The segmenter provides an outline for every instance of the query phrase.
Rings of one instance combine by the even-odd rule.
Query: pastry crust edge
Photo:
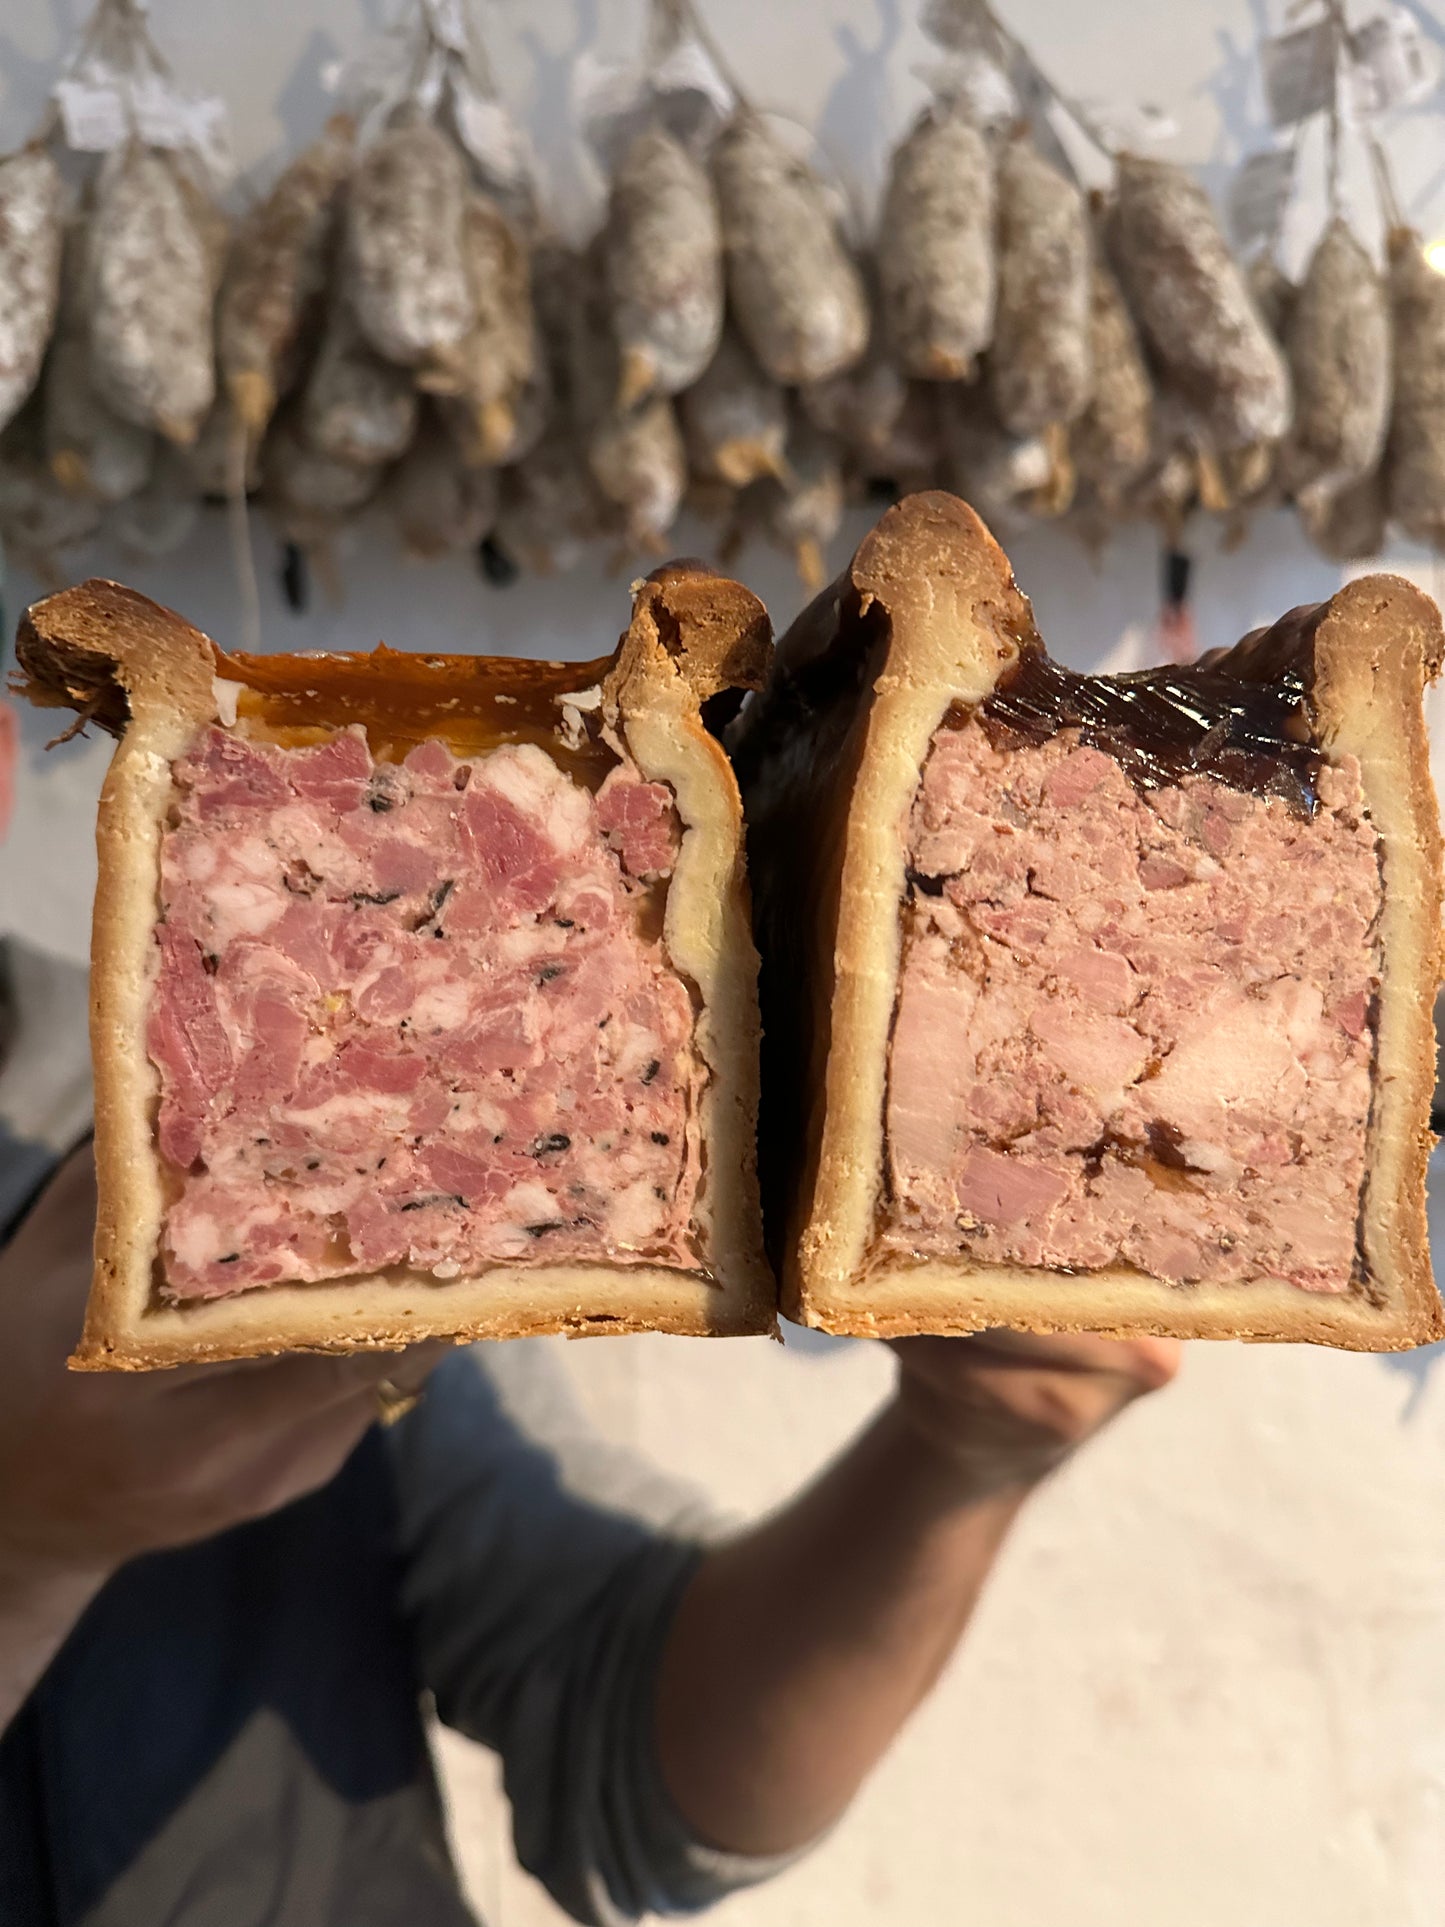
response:
[[[281,1285],[172,1308],[155,1305],[152,1278],[164,1208],[153,1121],[157,1083],[144,1046],[162,825],[173,794],[170,768],[201,726],[219,719],[214,680],[225,675],[226,654],[180,617],[124,586],[96,579],[42,600],[24,614],[17,642],[22,691],[43,704],[82,707],[121,736],[101,793],[97,822],[98,878],[92,932],[91,1016],[98,1199],[94,1277],[74,1368],[136,1370],[297,1351],[393,1350],[428,1338],[462,1342],[556,1333],[580,1336],[649,1331],[702,1336],[775,1332],[777,1287],[763,1252],[755,1159],[759,1025],[741,804],[728,758],[702,722],[701,703],[728,687],[756,687],[765,676],[772,640],[764,606],[742,586],[691,563],[674,563],[633,585],[634,613],[604,679],[604,701],[614,704],[627,745],[645,778],[673,784],[685,834],[669,889],[664,934],[671,959],[701,994],[698,1043],[713,1073],[704,1095],[702,1131],[707,1167],[705,1240],[713,1279],[654,1265],[501,1266],[445,1283],[411,1270],[309,1285]],[[516,660],[516,686],[526,686],[528,662]]]
[[[1445,1336],[1445,1314],[1431,1269],[1424,1199],[1436,1061],[1432,1009],[1441,970],[1441,837],[1422,711],[1424,685],[1438,674],[1445,649],[1439,609],[1422,591],[1398,576],[1357,578],[1328,601],[1317,630],[1314,711],[1325,750],[1359,757],[1366,802],[1381,838],[1384,899],[1379,1027],[1362,1228],[1377,1296],[1309,1294],[1276,1279],[1225,1286],[1181,1286],[1118,1266],[1086,1274],[939,1260],[866,1263],[883,1167],[887,1047],[899,977],[906,824],[928,744],[951,701],[981,702],[1035,626],[1001,549],[976,514],[954,496],[931,491],[898,503],[865,539],[832,596],[844,622],[881,611],[888,633],[879,671],[860,700],[861,745],[851,794],[838,782],[820,785],[820,810],[833,817],[842,861],[830,888],[832,973],[809,988],[814,1012],[827,1012],[827,1063],[791,1200],[781,1262],[784,1313],[791,1319],[838,1334],[877,1337],[966,1333],[987,1329],[1307,1342],[1365,1351],[1404,1350]],[[779,642],[778,669],[787,670],[800,653],[791,633]],[[813,654],[819,629],[814,618],[800,647]]]

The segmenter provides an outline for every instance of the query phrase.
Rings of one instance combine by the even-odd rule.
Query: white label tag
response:
[[[506,110],[495,100],[485,98],[458,76],[453,76],[452,99],[454,121],[459,138],[491,182],[498,187],[520,186],[529,173],[529,155],[524,138]]]
[[[224,101],[218,96],[203,96],[186,104],[187,143],[195,153],[215,186],[223,187],[235,177],[235,161],[231,145],[228,112]]]
[[[67,145],[75,152],[108,152],[124,143],[128,132],[126,108],[117,85],[72,78],[57,82],[54,93]]]
[[[914,76],[924,82],[939,102],[958,105],[981,129],[1002,128],[1017,118],[1021,109],[1018,95],[1008,75],[997,61],[979,49],[950,54],[940,60],[916,66]]]
[[[442,98],[448,76],[448,57],[444,51],[433,47],[428,56],[421,75],[414,88],[410,91],[409,98],[429,116],[435,112]]]
[[[1108,151],[1137,150],[1159,145],[1174,138],[1178,132],[1178,123],[1166,110],[1154,103],[1121,104],[1088,98],[1070,103],[1083,118],[1087,129],[1097,137]]]
[[[188,103],[155,74],[140,74],[131,78],[128,85],[130,103],[138,135],[146,144],[166,148],[176,148],[189,144]]]
[[[1290,148],[1261,150],[1247,157],[1235,174],[1230,186],[1228,207],[1231,233],[1236,246],[1242,253],[1261,243],[1272,243],[1278,235],[1293,187],[1296,156]]]
[[[1287,128],[1328,107],[1334,91],[1337,64],[1337,44],[1334,23],[1325,20],[1264,41],[1261,47],[1261,67],[1267,105],[1272,123],[1277,128]]]
[[[635,70],[626,64],[601,58],[589,49],[585,49],[573,63],[569,90],[573,110],[584,125],[592,119],[606,117],[621,111],[635,100],[640,90],[640,82]]]
[[[1350,100],[1356,114],[1366,118],[1397,107],[1419,104],[1434,92],[1440,81],[1441,67],[1439,51],[1427,41],[1418,21],[1407,7],[1397,5],[1363,23],[1348,39]]]
[[[678,40],[651,68],[605,60],[585,51],[574,64],[571,91],[573,114],[594,154],[610,166],[644,127],[659,124],[694,152],[703,149],[735,107],[735,95],[704,47],[690,37]]]
[[[686,38],[677,42],[658,64],[651,77],[653,91],[658,95],[696,94],[710,106],[720,121],[732,112],[735,102],[733,90],[720,73],[708,51],[694,39]]]
[[[155,74],[140,74],[122,81],[128,111],[125,116],[127,130],[132,126],[139,139],[152,146],[171,150],[188,149],[195,154],[216,186],[225,186],[234,175],[227,109],[220,96],[185,97]]]
[[[643,82],[636,68],[599,57],[585,49],[573,64],[570,87],[572,116],[593,152],[606,162],[623,149],[630,134],[643,124]]]
[[[393,31],[379,36],[350,58],[336,58],[323,64],[319,71],[320,83],[324,90],[363,112],[380,100],[399,98],[403,87],[403,78],[410,64],[408,49]]]

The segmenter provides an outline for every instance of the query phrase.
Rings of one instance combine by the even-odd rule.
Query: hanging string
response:
[[[430,10],[423,0],[403,97],[408,103],[415,102],[422,92],[428,70],[440,48]]]
[[[467,5],[463,11],[464,34],[466,43],[465,67],[477,89],[488,100],[498,100],[498,92],[495,74],[485,42],[472,9]]]
[[[674,16],[681,27],[689,31],[706,53],[722,79],[734,96],[740,108],[748,112],[754,111],[747,92],[742,86],[734,69],[712,33],[694,0],[654,0],[654,19]]]
[[[1408,225],[1402,205],[1398,196],[1388,158],[1378,135],[1371,129],[1363,135],[1372,170],[1377,197],[1388,232],[1394,232]]]
[[[1093,118],[1081,104],[1061,90],[1042,69],[1030,51],[1001,20],[987,0],[965,0],[964,12],[986,28],[1010,62],[1021,68],[1035,87],[1051,102],[1061,108],[1078,131],[1099,156],[1112,165],[1117,159],[1116,149],[1100,130]]]
[[[175,71],[152,37],[144,7],[136,0],[99,0],[62,69],[63,78],[71,77],[92,57],[115,72],[116,78],[126,84],[119,89],[121,103],[133,137],[137,131],[133,83],[149,76],[170,87],[175,85]],[[55,133],[61,118],[53,92],[33,140],[46,141]]]
[[[259,593],[251,537],[247,491],[250,442],[246,426],[238,414],[233,417],[227,451],[226,520],[240,608],[240,631],[243,649],[251,653],[258,653],[262,646],[262,626]]]
[[[688,31],[688,23],[681,0],[652,0],[649,13],[646,47],[647,58],[650,63],[660,61],[672,52]]]
[[[1326,193],[1328,213],[1331,220],[1339,218],[1341,211],[1341,120],[1339,96],[1342,82],[1342,66],[1337,58],[1332,75],[1326,132]]]
[[[1340,181],[1342,120],[1340,98],[1346,75],[1346,56],[1349,43],[1349,31],[1342,0],[1324,0],[1328,29],[1327,55],[1330,65],[1330,83],[1326,130],[1326,192],[1328,212],[1331,219],[1339,218],[1342,210]]]

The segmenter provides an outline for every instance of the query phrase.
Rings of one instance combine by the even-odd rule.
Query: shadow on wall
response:
[[[786,1318],[779,1318],[779,1328],[785,1349],[800,1357],[816,1357],[835,1353],[843,1348],[869,1342],[868,1340],[837,1335],[796,1324]]]
[[[1380,1361],[1390,1371],[1400,1375],[1409,1381],[1410,1389],[1401,1413],[1402,1422],[1409,1421],[1416,1414],[1436,1367],[1445,1361],[1445,1341],[1403,1353],[1380,1353]]]
[[[1229,28],[1221,28],[1215,36],[1220,55],[1218,67],[1196,87],[1195,92],[1212,100],[1218,116],[1216,140],[1209,160],[1211,189],[1219,189],[1247,150],[1263,141],[1265,125],[1260,74],[1260,42],[1274,32],[1267,0],[1249,0],[1250,33],[1241,39]]]
[[[848,22],[835,25],[832,36],[846,66],[826,99],[818,122],[817,137],[825,156],[847,183],[856,212],[870,220],[877,203],[893,138],[892,116],[888,113],[891,59],[904,34],[905,24],[901,0],[880,0],[876,10],[878,33],[866,46]]]
[[[586,50],[596,51],[601,17],[598,0],[579,0],[573,10],[574,32],[555,52],[530,25],[520,33],[520,40],[531,60],[533,96],[527,119],[534,139],[543,134],[540,156],[550,211],[565,232],[585,228],[584,211],[596,207],[602,189],[599,175],[577,127],[573,91],[576,60]]]
[[[288,161],[316,138],[321,127],[339,102],[325,91],[320,78],[326,67],[344,58],[342,47],[331,33],[315,27],[305,42],[300,56],[276,95],[276,112],[283,131],[282,147],[265,163],[265,183],[268,187]]]
[[[52,0],[52,13],[55,25],[55,39],[51,49],[37,56],[30,53],[10,32],[0,33],[0,100],[6,103],[19,102],[31,117],[20,138],[28,137],[41,117],[48,94],[55,81],[61,49],[73,44],[79,33],[82,19],[89,7],[82,7],[79,0]]]

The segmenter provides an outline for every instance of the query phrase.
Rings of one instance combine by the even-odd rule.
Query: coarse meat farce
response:
[[[742,717],[734,752],[745,799],[763,975],[765,1208],[789,1314],[835,1332],[885,1335],[998,1328],[1311,1341],[1356,1349],[1402,1349],[1445,1333],[1429,1260],[1423,1199],[1435,1057],[1431,1013],[1441,960],[1440,838],[1422,717],[1423,690],[1442,664],[1440,612],[1405,580],[1370,576],[1197,664],[1118,677],[1083,677],[1049,660],[1003,554],[968,506],[933,492],[894,507],[780,644],[769,686]]]
[[[674,563],[635,586],[631,624],[612,657],[569,664],[393,653],[252,657],[227,654],[177,616],[118,584],[96,580],[36,603],[22,619],[16,653],[32,700],[76,708],[120,737],[100,801],[92,973],[99,1213],[94,1284],[75,1364],[128,1370],[297,1349],[345,1350],[556,1331],[729,1333],[771,1330],[776,1294],[763,1252],[755,1173],[758,1025],[740,804],[729,762],[702,720],[704,702],[763,679],[771,646],[766,613],[750,592],[695,565]]]

